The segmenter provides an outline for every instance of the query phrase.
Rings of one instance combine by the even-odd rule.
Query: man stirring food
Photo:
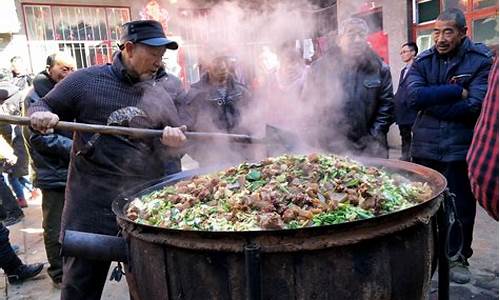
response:
[[[111,203],[119,194],[135,186],[160,178],[166,174],[165,166],[169,160],[178,158],[178,149],[186,140],[176,106],[166,89],[164,82],[173,78],[162,70],[162,57],[167,49],[176,50],[179,44],[167,38],[159,22],[149,20],[126,23],[123,27],[120,50],[115,56],[112,64],[96,66],[76,71],[61,82],[46,96],[30,107],[31,124],[33,128],[43,133],[54,127],[60,119],[85,123],[115,125],[144,128],[163,128],[162,139],[134,139],[121,136],[103,135],[75,132],[66,191],[65,205],[62,220],[62,230],[73,230],[110,235],[117,235],[118,229],[114,215],[111,209]],[[63,268],[64,272],[61,299],[100,299],[110,263],[66,256]]]

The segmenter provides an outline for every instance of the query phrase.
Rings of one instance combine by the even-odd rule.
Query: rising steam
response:
[[[185,50],[190,61],[195,61],[202,70],[204,62],[216,55],[222,55],[234,57],[241,75],[239,79],[253,91],[253,101],[242,111],[244,132],[259,137],[265,136],[266,123],[295,133],[297,139],[293,141],[295,151],[303,151],[308,147],[314,147],[315,136],[319,133],[317,129],[318,121],[324,117],[325,106],[332,107],[332,103],[326,103],[318,96],[313,95],[314,87],[309,86],[308,100],[302,97],[309,66],[305,65],[303,40],[312,39],[317,31],[315,16],[311,12],[311,3],[302,1],[286,1],[258,6],[251,3],[221,2],[206,10],[202,15],[190,16],[191,11],[186,10],[183,20],[174,20],[175,32],[181,32],[183,40],[181,45]],[[227,145],[219,145],[206,149],[213,157],[212,161],[222,162],[228,159],[232,161],[257,159],[267,154],[261,147],[254,147],[250,158],[247,153],[241,158],[241,148],[234,152],[235,147]],[[342,89],[333,81],[330,88],[333,94],[340,94]],[[191,7],[189,2],[180,2],[178,7]]]

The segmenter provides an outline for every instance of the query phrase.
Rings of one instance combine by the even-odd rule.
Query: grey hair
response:
[[[452,8],[444,11],[437,17],[437,20],[444,21],[454,21],[458,29],[463,30],[466,28],[466,20],[464,14],[460,9],[456,8]]]
[[[352,17],[346,19],[342,21],[339,27],[339,34],[341,35],[345,33],[348,28],[357,28],[362,29],[365,34],[368,34],[369,30],[368,24],[367,24],[365,20],[364,20],[360,18]]]

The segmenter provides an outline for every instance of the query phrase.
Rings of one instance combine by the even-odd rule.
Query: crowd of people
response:
[[[31,118],[31,127],[6,126],[5,138],[15,147],[15,138],[21,136],[32,163],[35,187],[41,189],[44,239],[49,264],[48,273],[55,285],[61,288],[61,299],[100,299],[110,264],[78,257],[60,257],[60,231],[73,230],[114,236],[119,231],[110,201],[131,187],[146,183],[181,170],[181,158],[186,152],[203,166],[214,163],[213,149],[228,147],[245,157],[251,156],[245,147],[232,145],[190,144],[184,131],[211,131],[246,134],[251,132],[246,113],[258,105],[255,95],[284,94],[304,114],[300,126],[308,132],[307,143],[313,148],[334,153],[389,158],[387,134],[394,121],[399,125],[402,144],[401,159],[424,165],[439,171],[446,177],[450,191],[454,194],[460,226],[453,227],[450,242],[451,250],[457,252],[452,262],[451,279],[459,283],[469,282],[468,260],[472,255],[472,237],[477,199],[498,221],[498,143],[489,139],[498,138],[498,70],[494,66],[488,93],[488,76],[493,61],[490,49],[468,39],[464,14],[456,8],[440,13],[433,30],[434,46],[420,53],[416,44],[412,41],[402,44],[400,52],[404,67],[401,71],[397,91],[394,95],[390,67],[371,49],[367,39],[369,28],[365,21],[357,18],[346,19],[340,24],[335,45],[310,65],[305,63],[297,48],[281,46],[282,64],[257,91],[240,81],[227,54],[209,51],[200,80],[185,91],[179,79],[165,70],[162,58],[166,51],[176,50],[180,45],[166,37],[160,23],[149,20],[124,23],[120,44],[111,64],[94,66],[73,72],[76,62],[63,52],[48,56],[46,69],[31,79],[13,68],[12,86],[33,85],[23,101],[13,100],[15,109],[10,109],[12,94],[0,85],[1,94],[7,94],[2,105],[3,113],[21,115],[20,103]],[[85,132],[64,132],[54,128],[59,120],[94,124],[163,129],[162,138],[156,139],[94,134]],[[26,172],[11,172],[8,177],[18,202],[4,181],[0,181],[1,206],[11,214],[22,214],[23,201],[15,186],[22,185]],[[26,265],[13,257],[4,263],[4,255],[0,255],[0,267],[16,281],[34,276],[41,271],[40,264]],[[3,225],[0,229],[0,253],[12,252],[8,240],[8,231]],[[466,157],[471,144],[482,144],[467,159],[482,162],[487,168],[468,168]],[[18,153],[4,159],[11,166],[22,156]],[[485,143],[493,148],[483,152]],[[273,109],[287,109],[266,104]],[[459,243],[464,243],[459,253]]]

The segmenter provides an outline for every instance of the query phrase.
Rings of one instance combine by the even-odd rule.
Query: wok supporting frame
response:
[[[247,298],[249,300],[260,300],[262,291],[261,286],[261,262],[260,256],[261,254],[260,249],[257,245],[253,244],[249,244],[244,247],[245,259],[246,280]]]
[[[454,219],[453,201],[454,201],[453,197],[447,189],[443,194],[444,198],[437,213],[438,232],[438,260],[439,264],[438,273],[438,300],[449,300],[450,278],[450,260],[448,251],[449,249],[449,230],[453,223],[450,219]]]

